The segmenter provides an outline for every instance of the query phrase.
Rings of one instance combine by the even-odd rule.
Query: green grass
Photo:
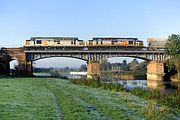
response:
[[[156,103],[139,98],[126,92],[116,92],[113,90],[105,90],[101,88],[94,88],[86,86],[75,85],[69,81],[53,78],[0,78],[0,120],[56,120],[60,119],[67,120],[95,120],[93,119],[102,120],[118,120],[123,119],[125,120],[130,119],[134,120],[141,119],[170,119],[175,120],[179,117],[171,113],[165,111],[166,107],[162,108],[158,107]]]

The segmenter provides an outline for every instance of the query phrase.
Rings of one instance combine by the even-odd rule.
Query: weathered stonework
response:
[[[90,61],[89,63],[88,61],[87,68],[87,77],[88,79],[99,80],[100,78],[100,65],[99,61]]]
[[[164,85],[164,74],[165,76],[164,69],[164,64],[163,62],[155,61],[150,61],[147,66],[147,87],[154,88],[162,88],[166,87]]]
[[[164,73],[165,75],[164,70],[164,63],[162,62],[154,61],[150,61],[147,66],[147,80],[156,80],[163,81],[164,79]]]
[[[26,58],[26,53],[25,53],[23,48],[2,48],[2,49],[9,57],[9,59],[5,61],[9,64],[6,64],[6,68],[9,70],[6,70],[9,75],[10,71],[9,62],[13,60],[17,60],[19,62],[18,69],[18,74],[24,76],[32,76],[32,63],[31,61],[27,61]]]

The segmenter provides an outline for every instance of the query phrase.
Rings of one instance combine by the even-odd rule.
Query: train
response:
[[[31,39],[29,40],[25,40],[24,47],[26,50],[39,49],[52,49],[50,48],[56,49],[60,49],[67,50],[67,48],[73,50],[73,48],[81,50],[106,50],[106,49],[111,47],[113,49],[125,48],[132,49],[134,48],[139,49],[147,48],[148,50],[159,49],[164,49],[167,41],[167,38],[148,38],[147,41],[148,45],[146,48],[142,40],[138,40],[138,38],[128,38],[110,37],[95,37],[90,40],[84,41],[85,40],[81,40],[77,37],[31,37]]]
[[[165,48],[165,44],[167,43],[168,38],[148,38],[147,40],[148,46],[147,44],[147,49],[150,50],[163,49]]]
[[[69,46],[74,47],[81,47],[85,45],[85,42],[82,40],[80,40],[76,37],[31,37],[31,39],[29,40],[25,40],[24,47],[48,47],[52,46],[59,47],[57,46],[61,47],[65,47]]]
[[[31,39],[29,40],[25,40],[24,46],[26,49],[29,48],[47,48],[54,47],[58,48],[75,47],[79,47],[83,48],[85,47],[89,48],[94,47],[113,47],[135,47],[140,48],[144,47],[143,41],[139,40],[136,38],[125,38],[101,37],[96,37],[91,40],[83,41],[84,40],[79,40],[78,37],[31,37]]]
[[[89,47],[94,46],[110,46],[115,47],[115,46],[130,47],[143,47],[144,45],[143,46],[143,41],[141,41],[136,38],[114,38],[108,37],[110,38],[102,37],[103,38],[99,37],[95,38],[97,37],[93,38],[92,40],[88,40],[86,45]]]

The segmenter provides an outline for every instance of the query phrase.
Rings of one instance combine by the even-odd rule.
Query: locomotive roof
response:
[[[78,41],[78,37],[31,37],[31,39],[77,39]]]
[[[124,40],[128,40],[126,39],[131,40],[138,40],[138,38],[122,38],[110,37],[94,37],[93,40],[103,39],[104,40],[109,40],[110,39],[115,40],[119,39]]]

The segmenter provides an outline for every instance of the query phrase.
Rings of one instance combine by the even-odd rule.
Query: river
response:
[[[118,83],[122,85],[126,88],[128,89],[132,89],[138,87],[139,87],[146,90],[147,89],[158,89],[168,91],[180,90],[180,82],[164,82],[150,81],[150,82],[146,80],[129,80],[113,79],[111,77],[111,80],[107,82],[114,82]],[[71,79],[82,79],[82,76],[84,80],[86,78],[85,76],[75,75],[71,76],[73,75],[67,75],[69,76],[65,76]],[[34,73],[35,76],[44,77],[42,76],[49,77],[52,75],[49,73]]]
[[[180,89],[180,82],[170,82],[172,81],[167,82],[153,81],[153,86],[151,82],[150,84],[149,81],[145,80],[117,80],[114,82],[116,82],[122,85],[127,89],[132,89],[138,87],[143,89],[145,90],[149,89],[147,90],[157,89],[163,92],[172,92],[179,91]],[[156,85],[159,84],[160,84],[160,86]]]

